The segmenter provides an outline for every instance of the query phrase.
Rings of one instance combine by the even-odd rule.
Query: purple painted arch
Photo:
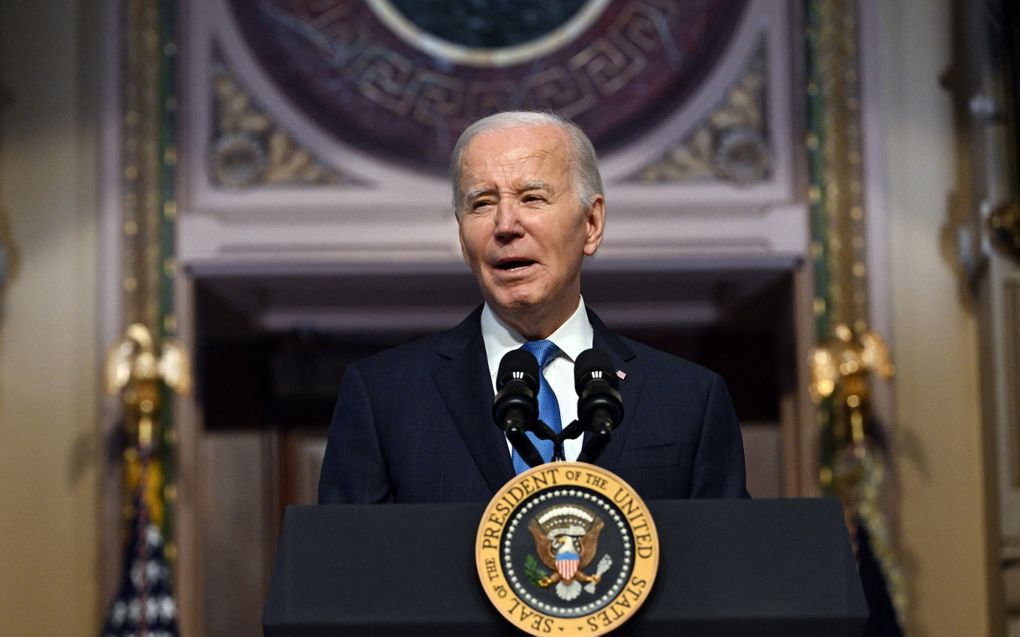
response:
[[[464,128],[477,118],[503,109],[551,109],[571,118],[587,132],[601,153],[624,144],[684,105],[719,60],[735,34],[747,0],[593,0],[562,4],[556,27],[537,30],[534,39],[521,34],[531,13],[521,17],[516,31],[490,49],[467,37],[458,43],[426,30],[436,21],[407,13],[407,4],[387,0],[230,0],[231,10],[246,44],[264,71],[300,112],[346,143],[390,161],[425,172],[445,172],[452,145]],[[491,30],[494,24],[457,7],[468,3],[450,2],[451,20]],[[489,0],[494,12],[506,1]]]

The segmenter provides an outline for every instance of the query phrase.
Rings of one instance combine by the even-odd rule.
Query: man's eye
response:
[[[544,197],[538,195],[532,194],[528,194],[523,197],[523,201],[526,203],[540,202],[544,201]]]
[[[479,200],[474,202],[473,202],[471,206],[473,210],[478,210],[486,207],[492,205],[492,202],[488,200]]]

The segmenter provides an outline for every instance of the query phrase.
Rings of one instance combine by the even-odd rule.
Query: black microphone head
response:
[[[608,355],[603,351],[591,348],[578,355],[574,366],[575,388],[578,394],[581,394],[586,384],[592,380],[601,380],[609,384],[614,389],[618,389],[619,381],[614,370],[614,366]]]
[[[539,389],[539,368],[537,360],[534,355],[527,351],[518,349],[508,352],[501,360],[496,379],[496,394],[493,406],[493,416],[499,427],[514,437],[510,441],[517,448],[520,442],[517,436],[532,427],[538,416],[537,394]],[[526,453],[518,450],[524,458]]]
[[[497,391],[501,390],[507,383],[513,380],[518,380],[526,383],[533,392],[537,392],[539,385],[538,380],[540,371],[537,359],[532,353],[522,349],[514,349],[504,355],[499,366],[496,379],[496,387]]]

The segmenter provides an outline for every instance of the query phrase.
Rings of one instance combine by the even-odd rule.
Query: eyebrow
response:
[[[549,183],[539,180],[531,180],[524,183],[521,187],[517,189],[517,192],[524,192],[538,190],[550,190]],[[463,201],[467,202],[471,201],[481,196],[491,194],[496,191],[493,188],[479,187],[470,190],[465,193]]]
[[[490,188],[475,188],[466,192],[463,199],[466,202],[471,201],[483,195],[490,194],[494,191]]]
[[[549,190],[549,184],[546,182],[538,180],[533,180],[524,183],[522,187],[518,192],[522,192],[534,190]]]

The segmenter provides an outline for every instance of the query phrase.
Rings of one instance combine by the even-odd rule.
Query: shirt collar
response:
[[[481,313],[480,324],[488,364],[491,374],[495,378],[499,364],[506,353],[517,348],[529,341],[504,323],[486,303]],[[574,362],[579,354],[593,346],[593,329],[587,314],[585,305],[582,297],[575,312],[556,330],[548,337],[570,361]]]

